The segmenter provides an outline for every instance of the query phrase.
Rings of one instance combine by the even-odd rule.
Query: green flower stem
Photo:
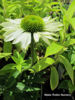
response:
[[[31,33],[31,50],[32,62],[32,67],[34,63],[34,39],[33,34],[35,33]]]

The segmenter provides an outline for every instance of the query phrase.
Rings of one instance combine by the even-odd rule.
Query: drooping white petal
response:
[[[43,41],[49,45],[50,45],[50,41],[46,38],[45,37],[41,37]]]
[[[26,38],[27,40],[27,35],[30,33],[27,32],[25,32],[23,33],[18,36],[16,36],[18,37],[14,39],[13,44],[16,44],[22,41],[23,39],[23,42]]]
[[[58,41],[58,39],[51,36],[45,36],[43,37],[47,38],[51,40]]]
[[[31,42],[31,34],[29,32],[25,32],[21,34],[19,34],[21,35],[16,38],[15,39],[13,42],[13,44],[21,43],[21,48],[23,49],[27,49],[27,48]]]
[[[8,30],[2,35],[5,37],[10,34],[16,31],[17,30]],[[4,30],[4,29],[3,28],[3,30]]]
[[[34,38],[35,42],[38,42],[39,40],[39,36],[38,32],[36,33],[34,33]]]
[[[54,33],[46,32],[39,32],[41,38],[48,44],[50,44],[49,40],[52,40],[57,41],[58,40],[57,37],[52,37],[56,35]]]
[[[25,35],[21,41],[21,48],[23,49],[27,49],[27,48],[31,42],[31,34],[29,33],[25,34],[23,35]]]
[[[17,31],[11,33],[6,36],[5,37],[5,41],[11,41],[18,37],[21,33],[22,35],[23,30],[18,29]]]

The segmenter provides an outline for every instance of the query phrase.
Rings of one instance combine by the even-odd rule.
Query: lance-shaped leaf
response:
[[[75,0],[72,0],[72,2],[67,11],[67,12],[65,13],[69,15],[67,17],[71,18],[73,15],[75,11]]]
[[[71,79],[73,84],[74,84],[74,74],[73,69],[69,61],[68,60],[68,59],[61,55],[58,56],[58,61],[64,64],[66,70]]]
[[[15,64],[11,63],[6,65],[1,69],[0,70],[0,75],[5,75],[3,74],[9,73],[15,69]]]
[[[4,58],[5,57],[11,55],[11,53],[0,53],[0,59]]]
[[[70,39],[64,42],[64,46],[68,47],[70,45],[74,45],[75,43],[75,39]]]
[[[70,41],[68,45],[72,45],[75,44],[75,39],[70,39]]]
[[[36,63],[32,68],[35,72],[38,72],[45,69],[46,68],[50,65],[51,65],[55,62],[54,59],[47,57],[49,58],[43,58]]]
[[[59,81],[59,76],[57,71],[55,67],[51,67],[51,71],[50,78],[50,85],[52,90],[55,90],[53,89],[57,88]]]
[[[47,48],[45,56],[47,57],[48,56],[53,55],[61,51],[64,47],[54,42],[49,46],[47,47],[49,48]]]

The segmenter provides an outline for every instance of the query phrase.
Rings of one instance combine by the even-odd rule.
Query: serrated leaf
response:
[[[68,74],[71,79],[73,84],[74,84],[74,74],[73,69],[69,61],[68,60],[68,59],[61,55],[58,56],[58,61],[64,64],[66,70]]]
[[[32,68],[35,72],[39,72],[39,71],[43,70],[54,63],[55,62],[54,59],[47,57],[48,58],[43,58],[36,63]]]
[[[59,81],[59,76],[57,71],[55,67],[51,67],[51,71],[50,78],[50,85],[52,90],[55,90],[53,89],[57,88]]]
[[[61,51],[64,47],[58,44],[53,42],[49,47],[48,45],[46,52],[45,57],[56,54],[57,53]]]

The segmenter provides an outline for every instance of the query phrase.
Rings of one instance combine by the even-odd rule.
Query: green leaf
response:
[[[41,88],[33,87],[25,87],[28,89],[25,89],[27,93],[28,92],[39,91],[40,89]]]
[[[45,57],[55,54],[61,51],[64,47],[58,44],[53,42],[50,46],[49,45],[46,51]]]
[[[62,43],[64,41],[65,35],[64,30],[62,30],[59,32],[60,36],[60,42]]]
[[[12,57],[13,61],[17,64],[21,64],[25,62],[23,57],[18,53],[20,52],[15,52],[17,53],[13,56]]]
[[[12,51],[12,43],[10,42],[4,42],[3,52],[6,53],[11,53]]]
[[[64,26],[67,31],[68,27],[71,21],[71,18],[72,18],[75,11],[75,0],[73,0],[67,11],[66,10],[64,16],[63,16],[63,23],[64,23]],[[73,22],[73,21],[72,21]],[[74,24],[74,23],[73,24]],[[74,25],[73,26],[74,26]]]
[[[57,71],[55,67],[51,67],[51,71],[50,80],[50,85],[52,90],[53,90],[58,86],[59,80],[59,76]]]
[[[75,66],[75,53],[71,55],[71,64],[74,64]]]
[[[66,13],[69,15],[67,17],[71,18],[73,15],[75,11],[75,0],[72,0],[72,2],[68,9]]]
[[[64,46],[68,46],[67,47],[70,45],[74,45],[75,43],[75,39],[70,39],[66,41],[65,40]]]
[[[6,53],[12,53],[12,43],[10,42],[4,42],[3,48],[3,52]],[[8,57],[4,58],[7,60],[10,58]]]
[[[75,39],[71,39],[69,45],[71,45],[75,44]]]
[[[35,72],[38,72],[45,69],[46,68],[50,65],[51,65],[55,62],[54,59],[47,57],[48,58],[43,58],[36,63],[32,68]]]
[[[70,24],[71,24],[74,30],[75,30],[75,18],[71,18],[70,20]]]
[[[18,82],[16,87],[20,90],[23,91],[25,87],[25,84],[21,83],[23,82]]]
[[[15,64],[12,63],[10,64],[5,65],[1,70],[0,68],[0,75],[3,75],[7,73],[11,73],[9,72],[15,69]]]
[[[11,55],[11,53],[0,53],[0,59],[4,58],[5,57]]]
[[[16,69],[20,72],[21,72],[22,66],[23,65],[19,64],[17,66],[16,64]]]
[[[22,71],[24,71],[30,69],[31,65],[31,63],[30,62],[26,62],[22,64]]]
[[[69,61],[68,60],[68,59],[61,55],[58,56],[58,61],[64,64],[66,70],[71,79],[73,84],[74,84],[74,74],[73,69]]]
[[[13,72],[12,70],[12,74],[11,72],[9,78],[13,77],[15,79],[19,76],[20,72],[18,70],[14,70]]]
[[[75,84],[74,86],[70,80],[68,80],[68,85],[69,93],[71,93],[72,94],[75,90]]]
[[[73,66],[73,70],[75,70],[75,66]]]
[[[4,22],[4,18],[1,14],[0,16],[0,24],[3,20]],[[0,11],[1,13],[1,9]]]

